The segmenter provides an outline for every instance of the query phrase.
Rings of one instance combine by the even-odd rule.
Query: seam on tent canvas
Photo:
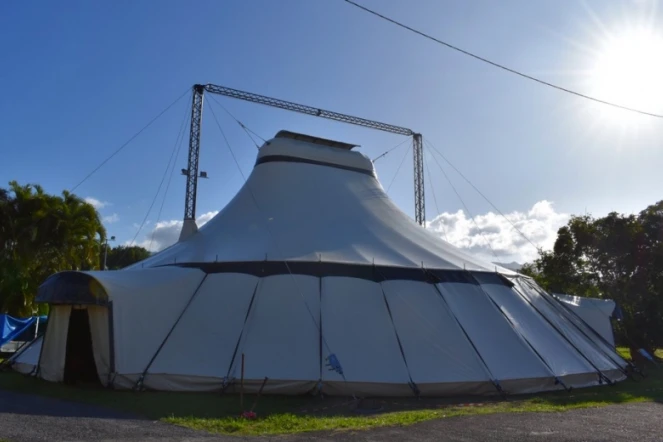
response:
[[[599,376],[599,383],[602,383],[604,380],[608,382],[609,385],[615,383],[609,379],[582,351],[563,333],[559,329],[549,318],[545,315],[525,296],[521,292],[519,287],[514,287],[513,290],[535,310],[539,315],[545,319],[548,323],[567,343],[573,347],[578,354],[590,364],[597,372]]]
[[[108,374],[107,386],[110,388],[114,388],[114,381],[116,376],[115,357],[115,349],[114,328],[113,301],[109,302],[107,307],[109,327],[108,334],[109,332],[109,348],[110,370]]]
[[[324,361],[323,354],[322,317],[322,287],[323,289],[322,277],[319,277],[319,328],[318,326],[319,334],[319,379],[317,387],[318,391],[322,391],[322,384]]]
[[[513,322],[488,292],[487,293],[477,279],[478,286],[481,291],[488,299],[505,319],[516,334],[540,360],[549,371],[555,381],[555,384],[559,384],[567,391],[571,391],[558,376],[542,355],[537,350],[535,347],[523,333],[518,330]]]
[[[615,318],[615,313],[619,308],[618,304],[613,300],[614,306],[611,313],[609,314],[604,311],[593,302],[594,300],[601,301],[609,301],[598,298],[588,298],[589,302],[583,304],[588,304],[603,317],[607,318],[611,325],[610,329],[610,333],[612,337],[612,343],[587,322],[583,319],[581,315],[573,310],[568,305],[560,296],[570,296],[572,295],[557,294],[550,292],[551,297],[565,307],[570,312],[574,314],[601,337],[604,343],[608,345],[610,349],[615,349],[614,339],[615,341],[614,332],[612,326],[612,322]],[[625,360],[625,362],[629,362]]]
[[[25,342],[13,353],[11,357],[0,362],[0,372],[5,368],[11,368],[14,364],[16,359],[29,348],[39,339],[43,337],[43,335],[38,335],[37,337],[32,339],[31,341]],[[30,372],[30,376],[34,372],[35,368]]]
[[[405,355],[402,343],[395,325],[392,313],[382,283],[379,283],[385,304],[398,344],[409,379],[409,385],[413,392],[416,397],[419,397],[420,392],[416,384],[413,380],[407,361],[406,355]]]
[[[134,386],[133,389],[136,390],[140,389],[143,385],[145,377],[149,369],[170,337],[184,315],[193,301],[196,297],[205,281],[208,275],[206,273],[205,275],[191,296],[178,317],[168,333],[158,348],[141,374]]]
[[[253,293],[247,309],[243,325],[234,350],[231,359],[226,375],[224,379],[224,391],[229,383],[230,373],[232,369],[235,362],[236,357],[244,332],[246,326],[248,322],[249,317],[253,307],[254,301],[256,297],[259,287],[262,282],[262,278],[259,278],[255,285]]]
[[[527,280],[526,284],[537,293],[549,304],[556,310],[572,317],[567,320],[570,323],[588,339],[595,348],[597,350],[612,362],[624,375],[629,376],[628,372],[622,368],[621,364],[613,359],[612,355],[596,344],[596,342],[581,329],[571,318],[576,318],[580,320],[582,324],[589,328],[600,340],[602,342],[609,347],[611,347],[611,345],[581,318],[565,306],[558,299],[554,302],[549,299],[548,293],[531,284]]]
[[[550,305],[557,311],[561,313],[580,333],[588,339],[595,348],[597,350],[607,358],[624,374],[628,376],[628,373],[621,366],[618,362],[613,359],[611,355],[598,345],[585,331],[574,322],[573,318],[577,318],[587,327],[605,344],[609,347],[611,347],[611,345],[581,318],[565,306],[559,301],[550,301],[548,293],[527,281],[526,283],[530,288],[536,292]]]
[[[591,340],[592,339],[573,321],[577,320],[594,334],[599,340],[601,342],[609,348],[613,348],[613,346],[599,333],[581,317],[572,310],[560,300],[554,296],[551,295],[541,288],[527,281],[528,286],[537,292],[550,304],[554,306],[558,310],[563,310],[568,317],[573,318],[569,320],[575,327]],[[605,315],[600,309],[590,302],[589,304],[593,306],[602,314]]]
[[[467,340],[470,344],[485,370],[488,377],[491,382],[502,397],[506,397],[506,392],[502,388],[498,380],[495,378],[486,362],[478,350],[475,344],[472,340],[460,321],[448,304],[441,290],[437,284],[432,284],[438,294],[442,300],[448,311],[454,319]],[[423,272],[427,272],[425,268]]]
[[[408,300],[408,296],[403,296],[401,292],[394,294],[401,300],[410,311],[416,315],[423,325],[427,326],[428,330],[434,333],[437,331],[437,327],[434,325],[415,308],[412,305]],[[462,359],[455,357],[453,353],[449,353],[445,351],[439,346],[439,342],[429,336],[424,337],[432,347],[434,347],[444,354],[447,358],[451,359],[456,365],[460,366],[469,367]],[[442,309],[450,316],[451,316],[446,305],[442,302]],[[457,325],[456,332],[463,333]],[[476,361],[481,365],[481,362],[477,359]]]
[[[550,296],[546,291],[527,281],[523,282],[530,288],[540,294],[542,298],[543,298],[557,310],[564,310],[572,318],[577,319],[586,327],[594,333],[601,342],[611,348],[613,346],[582,318],[565,305],[564,303],[554,296]],[[586,336],[590,339],[582,329],[569,318],[569,322],[573,323],[574,326]],[[550,301],[549,296],[554,300],[554,302]],[[602,314],[601,310],[596,307]]]

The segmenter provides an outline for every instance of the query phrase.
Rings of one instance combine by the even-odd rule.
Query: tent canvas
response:
[[[606,299],[582,297],[565,294],[554,294],[554,296],[560,300],[603,338],[614,347],[615,343],[612,323],[612,319],[619,319],[620,316],[617,304],[612,300]]]
[[[23,374],[31,374],[35,373],[39,362],[43,340],[43,336],[39,336],[37,339],[33,340],[30,344],[23,347],[13,354],[11,358],[6,362],[11,366],[13,370]]]
[[[50,303],[54,316],[44,339],[36,375],[57,382],[66,376],[67,327],[72,307],[87,309],[97,374],[102,384],[119,389],[142,388],[177,391],[236,391],[243,353],[246,357],[245,387],[255,392],[267,376],[266,394],[300,394],[310,392],[341,395],[385,396],[525,393],[611,383],[624,379],[626,362],[587,330],[527,277],[480,260],[440,239],[400,211],[384,192],[369,158],[346,147],[315,143],[315,138],[275,137],[261,147],[253,171],[235,197],[215,217],[189,237],[127,269],[116,271],[64,272],[51,277],[40,287],[38,302]],[[145,321],[146,312],[157,320]]]

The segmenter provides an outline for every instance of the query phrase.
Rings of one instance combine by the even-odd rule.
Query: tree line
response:
[[[0,188],[0,312],[20,317],[47,313],[47,306],[34,303],[39,285],[49,276],[59,271],[70,270],[96,270],[101,268],[106,240],[106,230],[96,209],[81,198],[65,190],[61,195],[47,194],[41,186],[32,184],[22,185],[12,180],[7,188]],[[138,247],[108,248],[108,268],[120,268],[149,256],[148,250]]]
[[[663,200],[635,214],[627,215],[613,212],[603,217],[595,218],[589,215],[572,217],[567,224],[559,229],[553,250],[540,252],[539,258],[523,267],[521,273],[531,276],[546,290],[555,293],[610,299],[614,300],[622,309],[624,318],[615,324],[616,338],[620,344],[643,348],[653,353],[653,349],[663,347]]]

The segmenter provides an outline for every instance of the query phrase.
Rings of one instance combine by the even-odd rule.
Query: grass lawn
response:
[[[229,395],[146,392],[139,393],[86,388],[73,388],[25,377],[15,373],[0,373],[0,388],[17,391],[105,406],[188,427],[212,432],[241,435],[278,434],[323,430],[355,430],[392,425],[407,425],[431,419],[473,414],[483,414],[505,412],[543,412],[562,411],[576,408],[597,407],[611,404],[663,400],[663,368],[657,370],[649,369],[647,378],[639,382],[628,380],[611,387],[600,387],[528,396],[511,397],[506,400],[482,399],[483,405],[464,407],[448,400],[424,398],[420,400],[412,399],[375,400],[374,405],[383,407],[383,412],[367,415],[363,415],[353,412],[346,398],[277,397],[267,396],[261,397],[255,410],[259,419],[247,420],[238,417],[240,410],[238,395]],[[250,409],[255,397],[245,396],[245,409]]]

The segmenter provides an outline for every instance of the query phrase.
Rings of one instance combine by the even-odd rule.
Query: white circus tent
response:
[[[348,145],[282,131],[260,149],[254,169],[237,195],[221,212],[191,236],[131,268],[119,271],[65,272],[54,275],[41,286],[38,299],[51,305],[49,324],[33,374],[51,381],[63,381],[86,366],[103,385],[118,389],[139,388],[182,391],[231,391],[237,388],[242,353],[246,356],[245,385],[253,391],[268,377],[265,392],[276,394],[326,393],[383,396],[525,393],[610,383],[624,379],[626,362],[587,324],[526,277],[479,260],[449,244],[417,224],[394,205],[380,185],[371,161]]]

